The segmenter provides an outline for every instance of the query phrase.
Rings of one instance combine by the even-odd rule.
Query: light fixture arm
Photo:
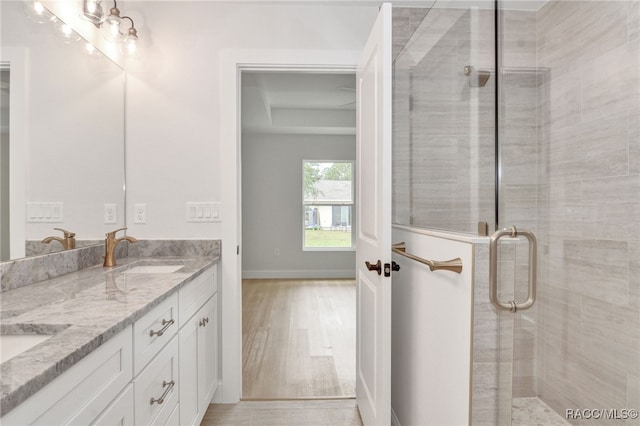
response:
[[[122,20],[127,19],[131,22],[131,28],[135,29],[135,25],[133,19],[128,16],[122,16],[121,18]],[[115,0],[114,3],[115,5]]]

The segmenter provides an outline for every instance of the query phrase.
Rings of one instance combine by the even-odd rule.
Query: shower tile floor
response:
[[[534,397],[529,398],[514,398],[512,404],[512,425],[517,426],[567,426],[571,424],[542,401],[538,398]]]

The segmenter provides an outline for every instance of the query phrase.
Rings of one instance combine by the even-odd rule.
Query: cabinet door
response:
[[[202,415],[205,412],[213,397],[217,385],[218,377],[218,347],[217,340],[218,336],[217,317],[217,293],[204,305],[202,312],[202,318],[205,326],[199,327],[198,352],[198,367],[199,379],[198,384],[199,410]]]
[[[199,411],[198,402],[198,340],[200,336],[199,329],[199,322],[201,319],[201,310],[187,321],[183,322],[184,326],[180,329],[179,336],[179,369],[181,384],[179,391],[180,401],[180,425],[193,425],[197,423]]]

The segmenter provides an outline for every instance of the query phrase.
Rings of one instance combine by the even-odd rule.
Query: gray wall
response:
[[[300,278],[355,277],[355,251],[303,251],[302,220],[302,160],[355,160],[355,136],[289,135],[268,135],[242,134],[242,222],[243,278]]]

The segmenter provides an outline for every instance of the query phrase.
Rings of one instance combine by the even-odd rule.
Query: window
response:
[[[353,162],[341,161],[305,161],[303,163],[303,249],[308,250],[330,250],[353,249],[352,216],[354,200],[353,192]]]

